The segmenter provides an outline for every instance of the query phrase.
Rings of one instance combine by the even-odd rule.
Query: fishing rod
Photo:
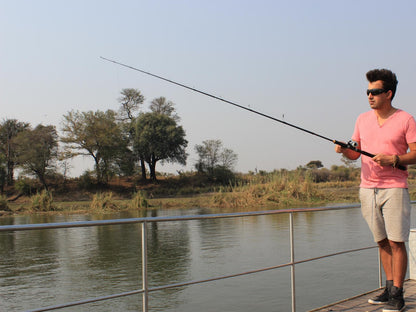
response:
[[[275,121],[299,130],[318,137],[325,140],[329,141],[340,146],[354,151],[366,156],[373,158],[375,155],[368,152],[362,150],[357,148],[357,143],[353,141],[346,143],[336,140],[330,138],[298,126],[285,121],[263,113],[241,105],[236,103],[217,96],[197,89],[175,81],[166,78],[134,67],[129,65],[124,64],[117,61],[100,56],[100,58],[104,60],[139,72],[159,79],[195,92],[215,99],[237,107],[248,111]],[[397,168],[403,170],[407,170],[405,166],[398,165]]]

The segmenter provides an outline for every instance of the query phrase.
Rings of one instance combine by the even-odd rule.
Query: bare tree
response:
[[[142,105],[145,99],[139,90],[131,88],[125,88],[127,89],[122,89],[121,94],[122,95],[118,100],[121,105],[119,112],[122,120],[128,119],[131,121],[136,117],[135,113],[139,111],[140,105]]]
[[[216,168],[221,167],[231,171],[236,163],[238,156],[230,149],[224,148],[221,140],[204,140],[201,145],[196,145],[195,150],[199,157],[199,159],[195,166],[198,171],[206,173],[213,175]]]
[[[150,105],[150,110],[155,113],[162,114],[168,116],[172,118],[177,122],[179,122],[180,118],[179,117],[175,112],[174,103],[170,101],[169,101],[164,97],[159,97],[152,100],[152,101]]]

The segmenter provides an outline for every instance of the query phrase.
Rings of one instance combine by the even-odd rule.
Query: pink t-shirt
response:
[[[416,123],[413,117],[405,111],[399,109],[385,121],[383,125],[379,125],[377,117],[373,110],[361,114],[357,119],[352,139],[353,140],[361,143],[361,150],[371,153],[375,155],[381,153],[388,155],[402,155],[406,153],[408,149],[408,143],[412,143],[416,142]],[[360,187],[367,188],[407,188],[407,182],[408,172],[403,170],[386,166],[380,166],[369,157],[362,155],[361,160],[361,182]]]

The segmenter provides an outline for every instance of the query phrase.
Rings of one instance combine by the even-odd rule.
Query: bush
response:
[[[90,171],[85,171],[79,178],[78,185],[80,188],[85,189],[92,189],[94,186],[94,174]]]
[[[129,209],[137,209],[148,208],[149,204],[143,193],[139,191],[140,192],[135,193],[132,198],[128,206]]]
[[[15,189],[20,193],[27,196],[32,195],[32,193],[36,190],[36,186],[34,184],[32,180],[22,177],[24,178],[19,178],[15,183]]]
[[[49,211],[54,210],[53,201],[53,197],[51,193],[45,190],[42,191],[42,192],[32,196],[31,201],[32,209],[36,211]]]
[[[235,182],[235,174],[230,170],[224,167],[220,166],[214,168],[213,175],[214,180],[219,183],[223,184],[227,184]]]
[[[118,207],[115,202],[113,198],[113,193],[111,192],[107,192],[103,193],[98,193],[94,195],[91,203],[89,207],[93,210],[105,210],[107,209],[116,210]]]
[[[312,169],[309,174],[313,182],[317,183],[322,182],[328,182],[330,177],[330,172],[329,170],[325,168],[320,168],[322,169]]]
[[[4,195],[0,195],[0,210],[9,211],[11,211],[8,205],[7,197]]]

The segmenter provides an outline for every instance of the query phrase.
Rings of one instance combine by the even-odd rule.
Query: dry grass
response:
[[[90,209],[95,212],[101,212],[107,210],[118,210],[118,207],[113,197],[113,193],[111,192],[106,192],[104,193],[98,193],[94,195],[90,205]]]
[[[212,197],[211,206],[223,208],[233,208],[264,207],[274,207],[279,208],[302,204],[309,205],[313,203],[317,203],[322,202],[325,198],[324,194],[318,190],[315,184],[307,177],[301,176],[300,174],[286,172],[288,173],[275,173],[267,176],[257,177],[255,176],[250,180],[247,183],[233,186],[229,192],[220,191]]]

